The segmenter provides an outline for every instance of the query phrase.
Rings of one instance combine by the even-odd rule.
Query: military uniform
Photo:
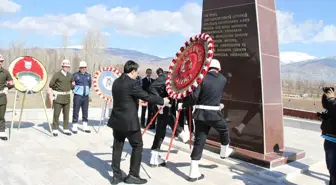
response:
[[[223,107],[221,104],[222,95],[227,81],[225,77],[219,72],[221,68],[218,60],[214,59],[210,63],[209,72],[205,76],[203,81],[200,85],[191,95],[184,99],[183,106],[186,107],[194,105],[195,110],[193,114],[193,118],[195,121],[195,137],[194,146],[191,155],[191,164],[189,174],[189,181],[195,181],[204,178],[204,175],[199,172],[199,164],[207,137],[211,127],[217,130],[219,134],[220,138],[221,146],[220,157],[223,158],[227,157],[233,152],[233,148],[229,148],[229,136],[227,124],[225,120],[221,111]]]
[[[73,122],[72,131],[73,133],[77,133],[78,116],[80,107],[82,111],[82,115],[83,129],[85,132],[90,133],[90,131],[87,127],[88,117],[89,95],[91,86],[91,76],[88,72],[83,73],[81,71],[74,73],[75,86],[73,90],[74,95],[73,102],[73,117],[72,124]]]
[[[60,70],[60,71],[54,74],[49,84],[49,87],[53,89],[53,106],[54,110],[53,117],[53,132],[54,136],[58,136],[59,122],[59,118],[61,110],[63,110],[63,128],[65,132],[65,134],[70,135],[72,133],[68,132],[69,128],[69,121],[70,101],[70,97],[71,91],[73,88],[72,82],[74,81],[73,75],[71,73]]]
[[[168,124],[172,130],[173,130],[176,117],[176,105],[175,100],[171,99],[171,104],[168,105],[163,108],[159,114],[157,118],[157,122],[156,131],[153,143],[151,149],[151,155],[150,164],[152,167],[157,166],[165,166],[165,162],[161,158],[159,152],[159,150],[165,137],[166,133],[166,128]],[[168,77],[168,72],[163,72],[165,73],[160,74],[156,80],[151,84],[149,88],[149,92],[154,95],[159,96],[163,98],[168,96],[165,83]],[[187,133],[183,131],[183,128],[178,125],[177,124],[176,135],[176,136],[180,138],[183,142],[187,142],[189,138]]]
[[[0,67],[0,139],[3,140],[7,140],[8,138],[6,134],[5,133],[6,126],[5,123],[5,116],[7,101],[7,94],[8,90],[14,87],[13,80],[8,70],[4,69],[5,68]]]

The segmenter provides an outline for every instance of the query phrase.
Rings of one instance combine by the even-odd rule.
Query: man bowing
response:
[[[137,108],[137,100],[140,99],[152,104],[163,105],[167,105],[169,102],[168,98],[161,98],[161,97],[149,94],[141,88],[136,80],[139,66],[136,62],[129,60],[124,66],[124,73],[119,78],[115,80],[112,87],[113,107],[111,115],[108,122],[108,126],[113,129],[113,133],[114,141],[113,145],[112,164],[113,175],[112,184],[117,184],[123,180],[123,179],[120,167],[121,157],[125,139],[127,138],[132,147],[132,151],[130,163],[130,170],[128,175],[124,181],[128,184],[146,184],[148,180],[140,178],[139,174],[142,157],[143,144]]]

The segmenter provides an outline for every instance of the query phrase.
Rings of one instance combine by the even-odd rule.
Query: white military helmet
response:
[[[61,64],[62,67],[70,67],[70,61],[68,59],[64,59]]]
[[[5,60],[3,56],[1,54],[0,56],[0,61],[4,61]]]
[[[79,66],[79,68],[83,67],[87,67],[87,63],[84,61],[80,61]]]
[[[221,66],[219,61],[216,59],[212,59],[209,67],[212,68],[216,68],[220,71],[221,70]]]

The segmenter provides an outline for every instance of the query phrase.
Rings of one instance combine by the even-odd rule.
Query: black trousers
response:
[[[78,117],[80,109],[82,110],[82,121],[84,122],[88,122],[88,114],[89,100],[89,96],[86,96],[74,95],[73,100],[73,116],[72,123],[77,123],[78,121]]]
[[[143,127],[147,125],[148,125],[155,113],[154,111],[153,113],[154,109],[154,105],[148,103],[148,105],[146,106],[142,106],[141,115],[141,126],[143,126]],[[147,122],[145,125],[145,116],[147,108],[148,108],[147,117]],[[155,126],[155,122],[157,120],[152,121],[154,122],[152,125]]]
[[[140,168],[142,157],[143,146],[143,142],[141,134],[141,131],[122,132],[115,130],[113,130],[114,141],[113,146],[112,161],[112,165],[113,174],[116,176],[121,177],[122,175],[120,167],[121,157],[125,140],[127,138],[129,142],[132,147],[132,151],[130,165],[130,169],[129,174],[135,176],[135,177],[139,177]]]
[[[326,140],[325,140],[324,144],[325,156],[327,168],[329,172],[330,178],[329,185],[336,185],[336,143]]]
[[[221,145],[228,145],[229,143],[229,134],[226,121],[223,118],[222,120],[216,121],[210,121],[202,122],[204,121],[195,120],[195,125],[196,129],[195,134],[195,138],[193,150],[191,154],[191,159],[194,160],[199,160],[201,159],[204,147],[210,128],[212,127],[218,131],[220,137]]]
[[[175,121],[175,116],[173,115],[169,115],[166,113],[162,114],[159,114],[157,118],[157,122],[156,131],[154,138],[153,144],[152,145],[151,150],[155,150],[160,149],[162,143],[165,137],[166,133],[166,128],[168,124],[172,130],[173,132]],[[177,124],[176,132],[175,136],[177,136],[182,132],[182,128],[178,125]]]
[[[189,108],[185,108],[187,109],[182,109],[181,112],[179,119],[179,123],[180,127],[182,127],[183,130],[184,128],[185,122],[187,122],[189,130],[190,130],[194,131],[193,124],[194,123],[191,123],[191,127],[190,129],[189,116],[190,118],[189,112]],[[188,121],[185,121],[186,120]]]

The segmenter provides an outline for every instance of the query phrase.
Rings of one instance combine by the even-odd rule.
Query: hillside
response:
[[[336,82],[336,57],[327,57],[325,58],[315,59],[298,62],[291,63],[287,63],[281,62],[281,77],[284,79],[297,79],[315,81]],[[116,48],[107,48],[102,53],[104,56],[93,57],[95,61],[94,62],[96,66],[113,65],[119,64],[124,62],[127,60],[135,60],[141,64],[141,74],[147,68],[151,68],[155,70],[156,68],[160,67],[164,69],[167,69],[172,59],[173,58],[163,58],[156,56],[133,50]],[[57,61],[62,55],[62,48],[51,48],[47,49],[39,48],[30,48],[26,49],[20,50],[19,54],[15,54],[6,50],[0,50],[0,54],[2,54],[10,60],[14,59],[16,55],[20,56],[25,55],[31,55],[42,59],[43,62],[47,64],[48,71],[52,71],[55,67],[53,66],[59,66],[56,64],[48,64],[46,63]],[[80,58],[82,50],[81,49],[75,48],[69,48],[70,53],[76,53]]]
[[[295,78],[305,79],[313,81],[315,81],[336,82],[336,57],[325,57],[327,58],[323,58],[310,60],[300,62],[285,64],[284,63],[281,67],[281,75],[283,79],[297,79]]]

